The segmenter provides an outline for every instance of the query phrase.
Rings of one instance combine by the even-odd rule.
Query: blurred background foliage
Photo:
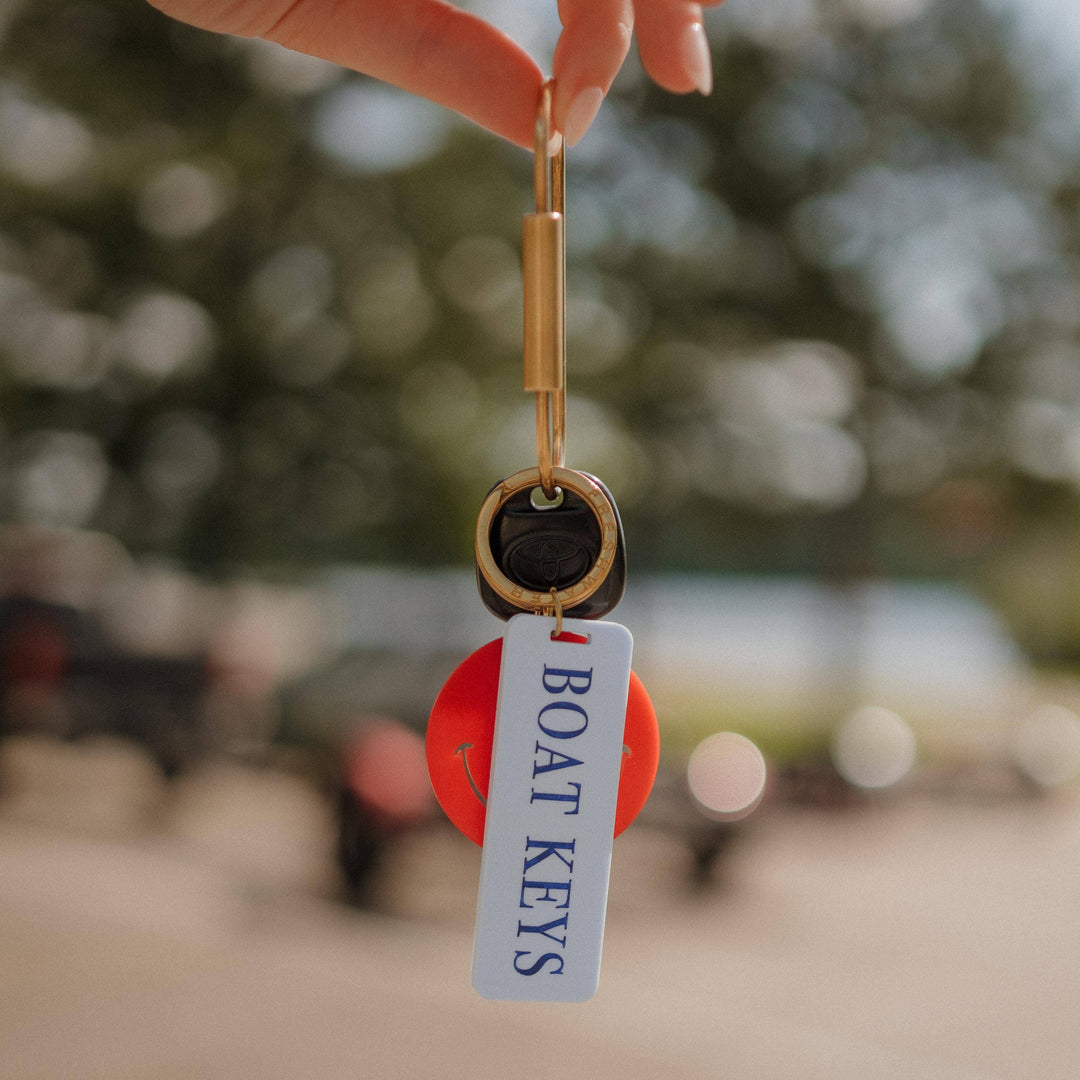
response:
[[[570,422],[568,464],[599,474],[619,498],[634,569],[804,573],[841,581],[867,576],[964,577],[990,595],[1032,653],[1048,661],[1080,657],[1080,137],[1080,99],[1069,65],[1007,0],[733,0],[709,15],[717,87],[709,100],[661,93],[630,63],[591,133],[568,157]],[[217,38],[169,21],[140,0],[5,0],[0,6],[0,508],[4,522],[101,530],[138,555],[158,555],[210,576],[246,567],[273,574],[340,560],[438,565],[470,562],[474,514],[491,483],[532,460],[531,402],[520,391],[519,222],[531,199],[529,156],[443,111],[344,70],[261,43]],[[554,4],[525,6],[518,28],[551,45]]]

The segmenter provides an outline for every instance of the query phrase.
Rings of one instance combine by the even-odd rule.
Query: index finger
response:
[[[525,51],[494,26],[442,0],[341,0],[335,4],[322,0],[150,0],[162,12],[211,31],[260,38],[337,63],[399,87],[458,112],[491,131],[525,147],[532,147],[536,104],[543,79],[541,71]]]

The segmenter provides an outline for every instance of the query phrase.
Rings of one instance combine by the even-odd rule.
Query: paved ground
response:
[[[356,915],[327,900],[325,814],[308,792],[287,778],[219,768],[202,776],[165,805],[141,766],[110,750],[92,761],[25,747],[7,765],[8,798],[0,804],[0,1079],[9,1080],[202,1080],[461,1077],[722,1078],[726,1080],[1075,1080],[1080,1059],[1080,807],[1071,802],[972,804],[915,799],[857,814],[771,812],[732,854],[727,892],[695,896],[686,891],[684,857],[660,834],[633,828],[617,844],[601,992],[582,1006],[496,1004],[475,998],[467,983],[477,851],[446,830],[418,837],[403,849],[384,891],[397,916]]]

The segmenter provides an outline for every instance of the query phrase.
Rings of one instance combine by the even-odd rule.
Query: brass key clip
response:
[[[566,417],[565,404],[565,271],[564,210],[565,200],[564,145],[561,141],[558,152],[549,158],[548,147],[552,135],[551,110],[553,79],[542,86],[535,125],[534,178],[536,212],[523,217],[524,367],[524,390],[536,393],[536,428],[538,464],[541,488],[549,499],[556,499],[557,490],[553,471],[564,466]]]

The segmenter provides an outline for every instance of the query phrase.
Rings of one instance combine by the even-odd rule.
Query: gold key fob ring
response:
[[[566,611],[580,607],[598,592],[623,558],[618,513],[613,500],[599,481],[576,470],[557,467],[553,471],[553,478],[558,488],[582,499],[595,518],[599,531],[598,552],[590,568],[572,584],[547,591],[533,589],[513,580],[505,574],[492,550],[492,532],[497,518],[513,497],[540,487],[540,477],[537,468],[524,469],[499,482],[490,492],[481,507],[476,526],[475,549],[478,574],[492,591],[513,610],[552,614],[558,609]],[[552,552],[555,559],[572,553]],[[613,603],[606,602],[603,610],[609,610]],[[537,513],[542,519],[545,510]]]
[[[600,618],[620,601],[625,587],[625,551],[618,511],[608,490],[593,476],[565,468],[566,401],[565,270],[565,174],[563,145],[550,157],[552,82],[542,87],[536,116],[534,167],[535,212],[525,215],[522,236],[524,311],[524,389],[536,398],[537,467],[517,472],[495,486],[484,501],[477,521],[475,543],[478,584],[482,601],[498,618],[509,619],[522,611],[555,616],[560,621],[564,611],[580,618]]]

